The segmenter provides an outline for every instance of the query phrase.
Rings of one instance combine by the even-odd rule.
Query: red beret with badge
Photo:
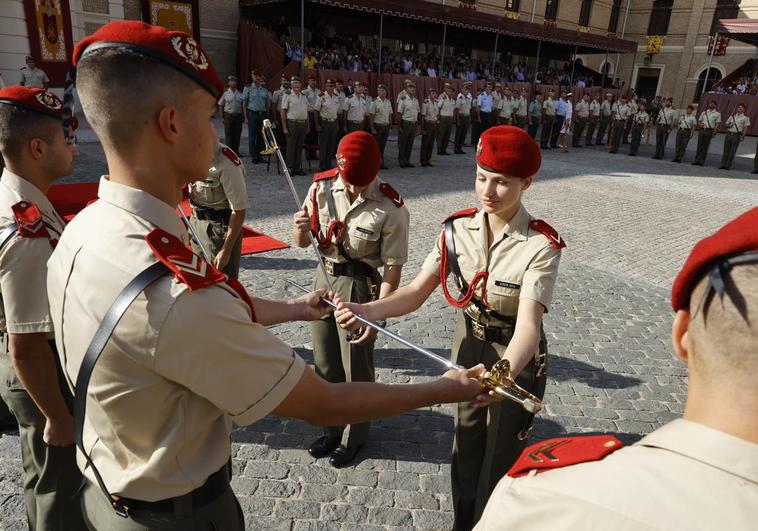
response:
[[[181,72],[195,81],[218,99],[224,91],[224,86],[215,68],[204,50],[195,39],[183,32],[177,31],[170,31],[163,27],[150,25],[139,21],[114,21],[103,26],[95,32],[81,40],[76,46],[73,53],[73,63],[75,67],[82,58],[96,50],[107,48],[125,48],[156,60]]]
[[[518,127],[505,125],[490,128],[480,136],[476,158],[478,166],[487,171],[519,178],[528,178],[534,176],[538,171],[541,165],[541,152],[538,144],[531,138],[527,132]]]
[[[344,136],[337,149],[336,158],[340,174],[345,182],[358,186],[366,186],[374,180],[379,170],[381,162],[381,156],[378,143],[371,134],[364,131],[354,131]]]
[[[15,86],[10,86],[0,90],[0,103],[11,105],[20,108],[48,115],[49,116],[61,120],[63,116],[63,102],[53,93],[41,88],[31,88],[17,85]]]
[[[758,264],[758,206],[743,214],[726,225],[710,236],[698,242],[691,252],[674,282],[672,290],[672,306],[675,311],[689,309],[691,293],[700,280],[706,275],[710,278],[703,300],[713,291],[722,299],[727,292],[726,277],[730,269],[737,265]]]

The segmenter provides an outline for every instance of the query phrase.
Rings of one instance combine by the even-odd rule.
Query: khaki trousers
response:
[[[741,133],[726,133],[723,152],[720,166],[726,169],[731,169],[739,145],[741,141]]]
[[[656,125],[656,144],[655,157],[653,158],[661,159],[665,156],[665,152],[666,144],[668,139],[669,131],[669,127],[665,125]]]
[[[439,122],[437,138],[438,153],[446,152],[449,143],[453,125],[453,116],[441,116]]]
[[[374,124],[374,129],[377,131],[374,137],[379,145],[382,160],[382,164],[385,164],[385,160],[384,153],[387,141],[389,134],[389,124]]]
[[[585,145],[589,146],[594,144],[594,135],[598,121],[598,117],[592,116],[591,115],[587,123],[587,130],[585,140]]]
[[[192,507],[191,494],[176,499],[174,513],[163,513],[140,510],[130,511],[128,519],[117,515],[98,486],[86,480],[83,491],[81,504],[89,530],[94,531],[244,531],[245,527],[242,510],[231,488],[211,502],[201,507]]]
[[[225,222],[220,220],[204,220],[198,219],[194,210],[189,218],[192,225],[201,241],[203,247],[210,255],[211,260],[214,260],[224,244],[228,227],[228,218]],[[228,264],[221,270],[231,278],[238,278],[241,254],[242,236],[242,232],[235,243]],[[197,254],[202,255],[201,249],[193,239],[192,244],[193,251]]]
[[[487,408],[473,408],[467,403],[457,403],[455,414],[455,431],[451,467],[452,492],[455,517],[454,530],[459,531],[469,531],[479,519],[491,493],[500,479],[504,476],[526,447],[533,416],[513,401],[503,400],[492,404]],[[461,314],[458,319],[453,342],[453,361],[465,367],[472,367],[481,362],[489,369],[500,359],[506,346],[478,340],[474,337],[467,319]],[[521,372],[516,380],[518,384],[539,398],[543,397],[546,383],[545,368],[537,376],[536,363],[533,359]],[[547,358],[546,336],[541,332],[540,351]],[[508,339],[512,338],[513,326],[507,329]]]
[[[82,482],[82,477],[76,463],[76,449],[75,444],[65,447],[48,446],[43,439],[46,420],[17,377],[6,349],[7,334],[0,341],[0,395],[18,421],[23,471],[22,480],[26,507],[27,523],[30,531],[80,531],[86,529],[79,505],[78,490]]]
[[[549,148],[549,141],[550,143],[553,128],[556,117],[552,115],[546,115],[542,123],[542,128],[540,136],[540,140],[541,148],[544,149]]]
[[[633,124],[631,132],[631,142],[629,154],[632,155],[637,155],[641,141],[641,138],[644,127],[642,124]]]
[[[422,164],[431,162],[431,159],[435,140],[439,126],[438,122],[425,121],[423,127],[420,154],[420,161]]]
[[[332,313],[309,324],[312,340],[316,373],[327,381],[333,383],[356,381],[361,382],[375,382],[373,358],[374,342],[361,345],[351,345],[347,337],[348,332],[337,325]],[[372,295],[367,277],[335,276],[330,275],[330,281],[334,289],[344,301],[363,303],[371,301]],[[362,445],[368,440],[370,422],[350,425],[326,427],[323,432],[329,437],[341,437],[341,445],[350,448]],[[319,269],[316,272],[313,290],[327,286]]]
[[[708,153],[709,146],[714,132],[710,129],[700,129],[698,132],[697,148],[696,150],[695,163],[703,165],[705,163]]]
[[[599,120],[598,133],[595,142],[597,144],[604,145],[607,143],[611,143],[606,141],[606,132],[609,126],[611,125],[609,117],[603,117],[601,116]]]
[[[577,118],[574,133],[572,137],[572,147],[579,147],[581,138],[584,131],[587,126],[588,118]]]
[[[319,152],[319,167],[320,171],[324,171],[333,167],[333,161],[336,153],[338,128],[337,121],[329,121],[319,118],[321,130],[318,134]]]
[[[308,125],[307,121],[296,121],[287,119],[287,125],[289,133],[287,136],[287,155],[286,160],[289,170],[295,172],[303,172],[302,159],[306,133],[308,129]]]
[[[465,143],[465,138],[469,128],[470,124],[470,115],[466,115],[460,114],[458,118],[459,123],[456,125],[455,138],[454,142],[455,146],[455,151],[458,152],[462,150],[462,147]]]
[[[514,125],[515,125],[520,128],[525,129],[526,127],[526,115],[513,115],[515,116],[515,120]]]
[[[688,129],[678,128],[677,130],[675,150],[675,155],[674,160],[681,162],[685,155],[687,146],[691,137],[691,131]]]
[[[625,120],[615,120],[611,132],[611,147],[609,151],[611,153],[617,153],[620,146],[622,137],[624,132],[625,124]]]

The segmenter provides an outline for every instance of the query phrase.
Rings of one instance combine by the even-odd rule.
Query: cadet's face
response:
[[[52,141],[46,144],[46,151],[43,163],[46,174],[55,179],[70,175],[73,169],[73,161],[78,152],[74,144],[69,144],[64,136],[60,123],[54,122],[49,124]]]
[[[345,182],[346,189],[347,189],[350,194],[356,196],[362,192],[363,190],[367,188],[367,185],[361,186],[354,185],[350,183]]]
[[[496,215],[512,214],[520,203],[522,193],[531,183],[532,179],[522,179],[488,171],[477,166],[475,190],[485,213]]]
[[[182,175],[186,175],[186,182],[193,182],[205,179],[214,155],[214,149],[218,141],[213,121],[217,110],[215,98],[205,90],[198,88],[188,96],[189,102],[184,111],[179,112],[178,122],[182,126],[179,150],[182,158],[176,163],[182,167]]]

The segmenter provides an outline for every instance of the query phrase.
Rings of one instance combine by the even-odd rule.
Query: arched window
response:
[[[592,0],[583,0],[581,5],[579,21],[579,26],[589,27],[592,5]]]
[[[673,6],[673,0],[654,0],[649,21],[647,35],[667,35]]]
[[[545,19],[554,21],[557,20],[558,8],[559,4],[559,0],[546,0]]]
[[[722,79],[722,72],[717,68],[712,65],[709,72],[707,67],[701,71],[698,77],[698,82],[695,93],[695,99],[697,99],[703,91],[703,84],[706,79],[706,74],[708,78],[706,85],[706,92],[710,91],[715,84]]]
[[[620,16],[622,0],[613,0],[611,10],[610,19],[609,17],[608,33],[617,33],[618,29],[618,24]]]

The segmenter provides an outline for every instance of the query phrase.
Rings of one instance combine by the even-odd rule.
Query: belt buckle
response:
[[[471,320],[472,328],[472,332],[474,337],[482,341],[486,341],[486,328],[483,324],[476,320]]]
[[[334,276],[334,262],[330,260],[325,260],[325,267],[328,274]]]

